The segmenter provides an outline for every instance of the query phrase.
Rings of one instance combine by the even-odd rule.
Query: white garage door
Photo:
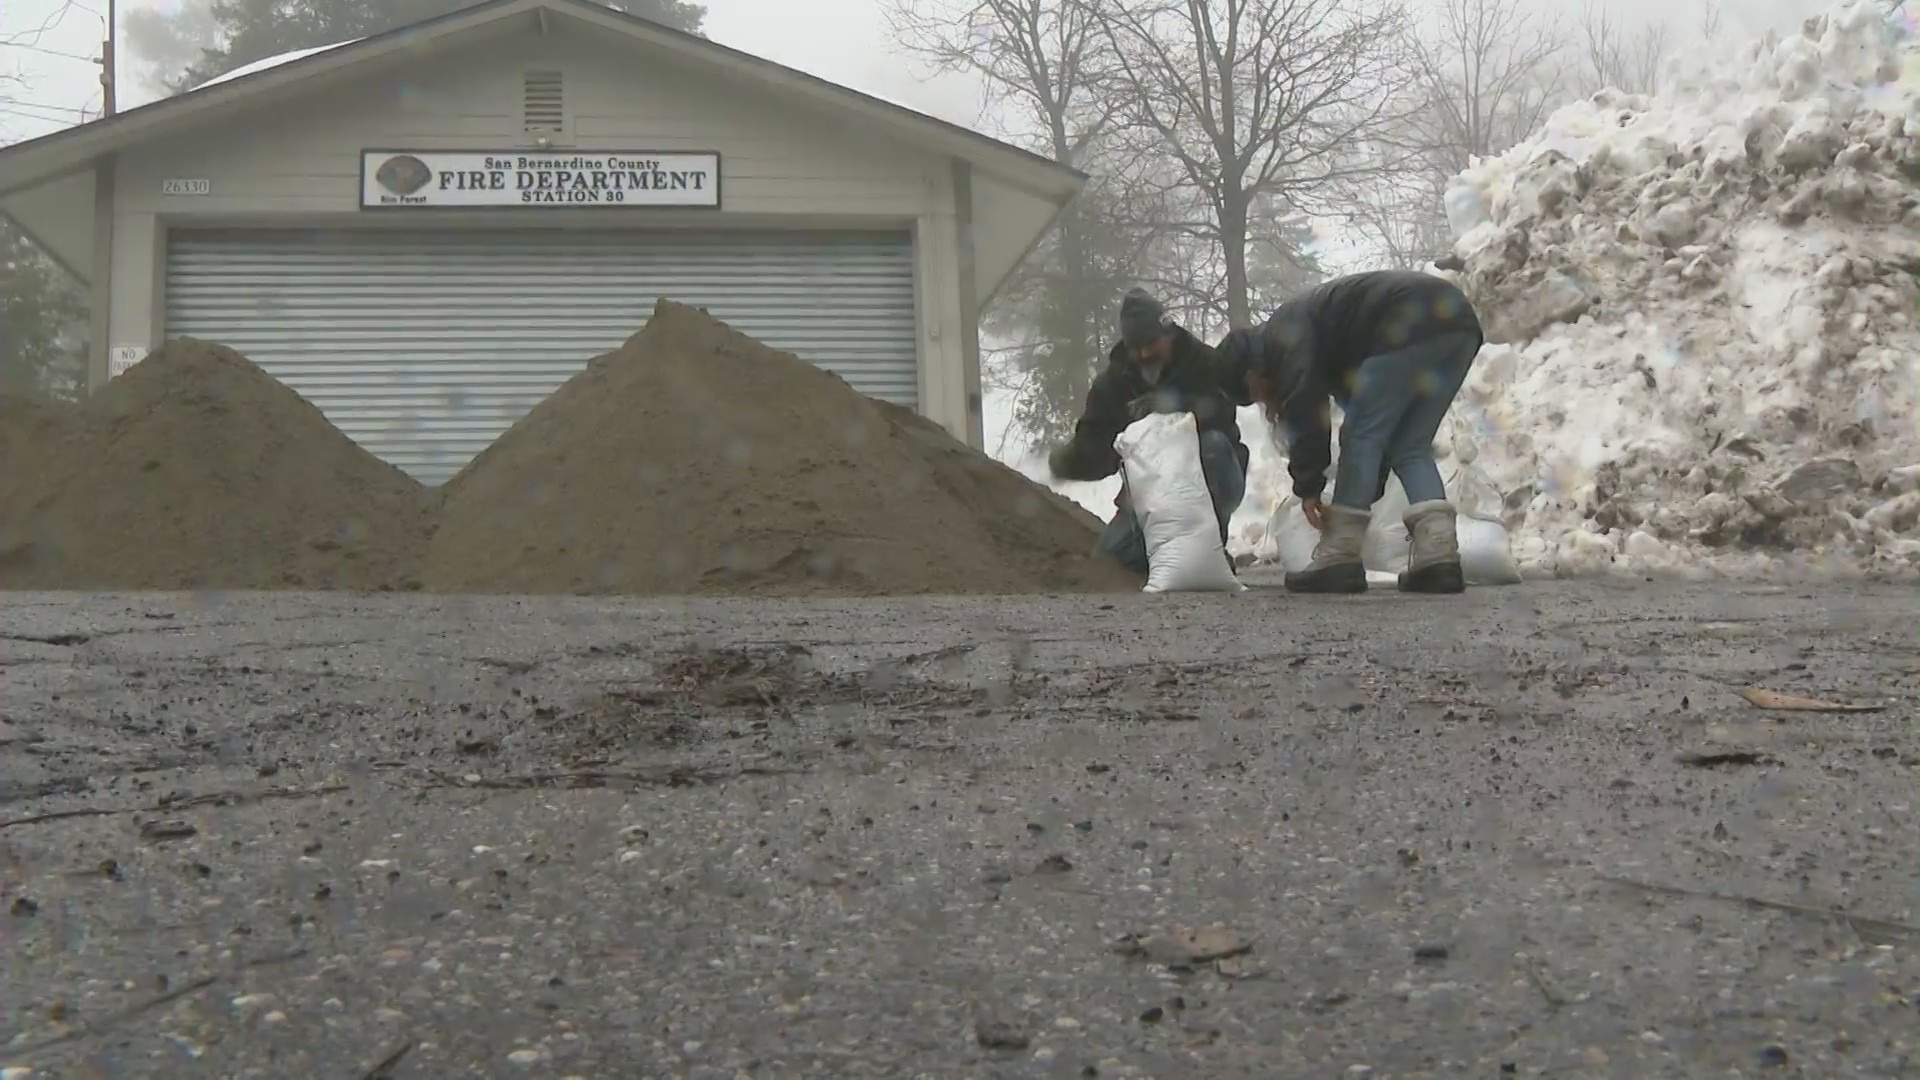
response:
[[[907,233],[484,232],[426,231],[175,231],[168,239],[165,334],[194,336],[234,347],[311,401],[350,437],[427,484],[443,482],[598,353],[612,349],[643,326],[659,296],[702,307],[741,331],[831,370],[868,395],[911,407],[917,406],[913,250]]]

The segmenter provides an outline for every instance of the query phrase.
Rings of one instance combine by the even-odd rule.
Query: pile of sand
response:
[[[430,491],[343,436],[313,405],[229,348],[178,338],[79,405],[50,405],[13,398],[0,403],[0,589],[217,589],[298,588],[370,590],[416,586],[428,528]]]
[[[771,349],[692,308],[661,300],[647,326],[620,349],[599,358],[533,410],[449,483],[423,576],[429,589],[449,591],[795,595],[805,594],[1017,593],[1138,587],[1117,565],[1090,557],[1099,523],[1081,508],[960,443],[928,420],[858,394],[839,378],[790,354]]]
[[[647,327],[618,351],[599,358],[519,422],[440,492],[432,492],[346,438],[311,404],[229,348],[184,338],[171,342],[79,406],[0,396],[0,589],[431,589],[456,592],[691,594],[891,594],[1083,591],[1137,587],[1132,575],[1090,554],[1100,523],[1076,505],[976,452],[912,412],[861,396],[832,374],[751,340],[696,310],[662,301]]]

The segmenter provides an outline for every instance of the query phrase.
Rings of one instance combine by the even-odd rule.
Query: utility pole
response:
[[[116,58],[116,41],[117,7],[116,0],[107,0],[105,21],[107,26],[100,61],[102,70],[100,77],[103,101],[102,118],[112,118],[116,113],[117,69]]]
[[[114,264],[117,162],[110,154],[93,160],[93,238],[89,288],[90,298],[88,381],[89,392],[99,391],[112,376],[111,363],[116,351],[112,346],[112,268]],[[101,51],[102,120],[110,120],[117,113],[117,0],[107,0],[104,39]]]

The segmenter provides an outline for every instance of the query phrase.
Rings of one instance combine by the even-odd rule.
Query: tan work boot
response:
[[[1370,512],[1336,505],[1328,505],[1329,523],[1316,547],[1310,565],[1300,572],[1285,574],[1284,585],[1289,592],[1340,594],[1364,593],[1367,587],[1361,547],[1370,521]]]
[[[1457,537],[1455,509],[1446,500],[1431,500],[1409,506],[1403,518],[1410,535],[1410,550],[1407,570],[1398,576],[1398,588],[1403,592],[1447,594],[1464,592],[1465,584]]]

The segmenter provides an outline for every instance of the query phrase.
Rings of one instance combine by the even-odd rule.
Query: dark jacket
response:
[[[1074,436],[1055,458],[1055,473],[1062,480],[1095,481],[1113,475],[1122,465],[1113,441],[1134,421],[1133,404],[1152,395],[1144,404],[1155,413],[1192,412],[1199,432],[1220,431],[1229,437],[1243,472],[1250,458],[1237,425],[1236,402],[1245,396],[1244,388],[1227,385],[1229,380],[1242,380],[1241,369],[1227,367],[1210,347],[1196,339],[1183,328],[1175,327],[1172,354],[1157,383],[1148,383],[1126,347],[1116,344],[1088,392],[1082,418],[1076,423]]]
[[[1288,443],[1289,470],[1295,495],[1304,499],[1319,498],[1326,485],[1325,472],[1331,462],[1331,400],[1346,405],[1354,373],[1364,360],[1446,334],[1467,332],[1484,341],[1480,325],[1467,297],[1447,280],[1416,271],[1377,271],[1336,278],[1283,303],[1257,332],[1235,330],[1221,346],[1225,364],[1242,372],[1256,363],[1287,404],[1279,420]],[[1242,378],[1237,403],[1253,403]]]

